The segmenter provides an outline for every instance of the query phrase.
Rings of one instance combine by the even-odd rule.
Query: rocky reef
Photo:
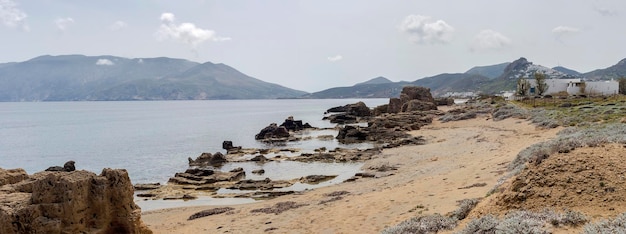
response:
[[[36,173],[30,176],[22,169],[12,169],[6,170],[0,168],[0,233],[6,234],[17,233],[136,233],[140,234],[153,233],[141,222],[141,209],[133,201],[133,187],[126,171],[122,169],[103,169],[100,175],[85,170],[71,171],[46,171]]]

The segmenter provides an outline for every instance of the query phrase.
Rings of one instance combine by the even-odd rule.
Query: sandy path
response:
[[[537,129],[523,120],[511,119],[495,122],[484,118],[446,123],[435,122],[412,134],[425,136],[428,144],[419,146],[408,146],[384,150],[382,154],[366,163],[365,167],[386,164],[399,167],[393,175],[377,178],[364,178],[356,181],[322,188],[296,195],[285,196],[272,200],[243,205],[229,206],[235,208],[234,212],[205,217],[190,221],[186,219],[193,213],[215,207],[203,207],[181,208],[146,212],[141,216],[145,223],[156,233],[378,233],[383,229],[420,214],[446,213],[456,209],[456,201],[467,198],[483,197],[494,185],[510,161],[514,159],[518,152],[536,142],[544,141],[555,136],[558,129],[545,130]],[[268,207],[283,201],[291,201],[308,205],[279,214],[251,213],[253,209]],[[323,195],[334,191],[349,191],[341,200],[319,204],[330,197]],[[458,189],[476,183],[486,183],[487,186]]]

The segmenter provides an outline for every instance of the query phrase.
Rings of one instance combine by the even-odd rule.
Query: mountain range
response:
[[[384,77],[377,77],[349,87],[336,87],[312,93],[303,92],[253,78],[225,64],[199,63],[186,60],[162,57],[156,58],[137,58],[133,59],[111,56],[95,56],[73,55],[51,56],[47,55],[34,58],[23,62],[0,63],[0,101],[100,101],[123,100],[195,100],[218,99],[266,99],[289,98],[382,98],[397,97],[404,86],[413,85],[428,87],[436,97],[450,92],[472,92],[495,93],[505,90],[513,90],[519,77],[532,77],[538,71],[550,78],[583,78],[591,80],[607,80],[626,76],[626,58],[607,68],[594,70],[587,73],[582,73],[561,66],[552,68],[534,64],[524,58],[509,62],[492,65],[474,67],[463,73],[445,73],[429,77],[425,77],[411,82],[406,81],[394,82]]]
[[[96,100],[100,101],[121,100],[183,100],[206,99],[267,99],[300,97],[307,92],[290,89],[276,84],[268,83],[246,75],[224,64],[216,64],[208,62],[202,64],[181,59],[162,58],[141,58],[133,59],[111,56],[95,56],[73,55],[51,56],[45,55],[24,62],[0,64],[0,101],[73,101]]]

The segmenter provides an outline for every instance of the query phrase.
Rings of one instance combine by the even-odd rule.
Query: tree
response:
[[[621,94],[626,95],[626,77],[622,77],[618,79],[619,85],[619,94]]]
[[[530,88],[530,84],[527,80],[523,78],[519,78],[517,82],[517,87],[516,94],[519,96],[524,96],[528,95]]]
[[[536,83],[536,94],[538,95],[542,95],[547,91],[549,87],[547,83],[545,82],[546,78],[545,74],[537,72],[534,75],[534,76]]]

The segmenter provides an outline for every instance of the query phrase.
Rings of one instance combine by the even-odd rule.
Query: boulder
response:
[[[447,98],[435,98],[435,101],[434,101],[437,106],[450,106],[455,104],[454,99],[454,98],[449,97]]]
[[[99,175],[86,171],[57,172],[53,171],[39,172],[20,182],[3,186],[0,193],[0,233],[6,234],[17,233],[152,233],[141,221],[141,209],[133,201],[133,187],[126,171],[122,169],[107,169]]]
[[[301,183],[312,184],[318,184],[327,181],[331,180],[337,177],[337,175],[308,175],[310,176],[301,177],[300,180]]]
[[[415,86],[404,86],[399,98],[390,98],[386,113],[397,113],[404,112],[408,109],[421,110],[419,111],[428,110],[436,110],[436,104],[434,99],[428,88]],[[409,102],[413,102],[412,104],[408,104]],[[431,107],[434,106],[434,109]]]
[[[334,107],[327,110],[326,113],[346,113],[344,114],[360,117],[372,116],[372,112],[368,106],[363,102],[358,102],[353,104],[348,104],[344,106]]]
[[[337,139],[342,142],[347,143],[367,140],[369,134],[368,132],[363,130],[362,128],[348,125],[340,129],[336,138]]]
[[[428,102],[414,99],[407,102],[402,106],[402,112],[424,111],[433,110],[437,110],[437,106],[432,102]]]
[[[227,162],[226,158],[222,153],[218,152],[214,154],[208,153],[203,153],[194,160],[193,159],[189,157],[188,159],[189,163],[189,166],[196,166],[201,167],[212,166],[216,166],[218,167]]]
[[[270,139],[275,138],[286,138],[290,137],[290,133],[289,133],[288,129],[283,126],[279,126],[275,123],[273,123],[268,126],[262,129],[255,137],[256,140]]]

